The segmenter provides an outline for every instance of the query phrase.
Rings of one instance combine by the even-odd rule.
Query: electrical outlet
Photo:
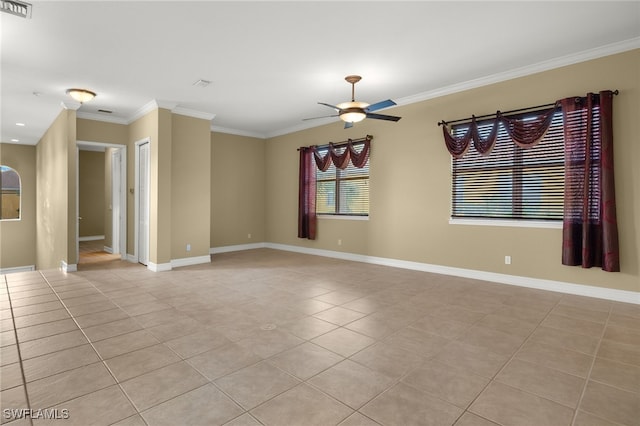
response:
[[[252,238],[252,234],[250,233],[248,233],[247,236],[248,239],[251,239]]]
[[[505,255],[504,261],[506,265],[510,265],[511,263],[511,256],[507,255],[506,257]]]
[[[340,246],[342,245],[342,239],[338,239],[337,243],[339,247]]]
[[[187,252],[191,251],[191,245],[189,244],[186,245],[186,250]]]

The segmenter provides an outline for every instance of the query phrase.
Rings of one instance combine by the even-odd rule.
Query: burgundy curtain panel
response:
[[[316,171],[314,161],[313,148],[302,147],[299,151],[300,153],[299,176],[299,198],[298,221],[298,237],[315,240],[316,236],[317,217],[316,212]]]
[[[347,141],[344,151],[340,154],[334,144],[329,144],[327,153],[323,156],[320,155],[316,146],[300,148],[299,189],[298,224],[298,238],[316,239],[317,216],[316,211],[316,167],[322,171],[327,171],[332,164],[339,169],[345,169],[350,161],[357,169],[365,166],[369,157],[371,136],[367,136],[362,143],[363,147],[359,152],[354,148],[352,139]]]
[[[598,94],[589,93],[586,97],[564,99],[561,101],[564,121],[565,147],[565,180],[562,264],[574,266],[579,265],[585,268],[600,266],[604,271],[615,272],[620,271],[618,236],[616,213],[613,156],[612,104],[613,92],[603,91]]]

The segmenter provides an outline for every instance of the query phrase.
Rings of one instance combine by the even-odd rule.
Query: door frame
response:
[[[76,215],[76,258],[79,263],[79,182],[79,169],[80,163],[79,154],[80,150],[106,151],[106,148],[112,148],[117,150],[120,154],[120,158],[119,193],[120,197],[114,197],[115,191],[113,184],[116,178],[112,175],[112,191],[110,199],[113,201],[119,201],[119,221],[116,221],[112,214],[112,222],[114,227],[112,230],[112,240],[117,233],[119,241],[119,245],[117,249],[113,246],[114,252],[118,250],[123,261],[127,259],[126,247],[127,237],[127,199],[126,195],[127,191],[127,145],[101,142],[76,140],[76,147]]]
[[[134,165],[134,187],[133,191],[134,197],[134,246],[133,261],[136,263],[140,263],[140,243],[139,239],[140,227],[140,193],[139,189],[140,179],[140,150],[142,145],[148,144],[149,150],[147,158],[147,171],[148,175],[147,180],[147,196],[150,192],[150,175],[151,139],[148,137],[135,142],[134,147],[135,160]],[[150,217],[150,207],[148,204],[147,213],[147,239],[149,240],[150,232],[150,225],[149,221]],[[147,267],[149,262],[149,257],[150,241],[147,241]]]

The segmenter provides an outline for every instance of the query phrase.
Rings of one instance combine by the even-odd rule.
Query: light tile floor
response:
[[[212,263],[155,274],[141,266],[118,261],[83,266],[76,274],[50,270],[5,275],[0,278],[2,423],[14,426],[31,424],[78,425],[368,425],[638,425],[640,421],[640,306],[466,279],[264,249],[215,255]],[[3,410],[30,409],[35,420],[11,418],[20,412]],[[53,415],[69,419],[42,419]]]

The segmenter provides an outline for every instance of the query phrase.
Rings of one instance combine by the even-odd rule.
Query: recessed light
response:
[[[19,139],[11,139],[11,142],[19,142]]]
[[[16,125],[17,126],[23,127],[26,126],[25,123],[23,123],[17,122]]]

